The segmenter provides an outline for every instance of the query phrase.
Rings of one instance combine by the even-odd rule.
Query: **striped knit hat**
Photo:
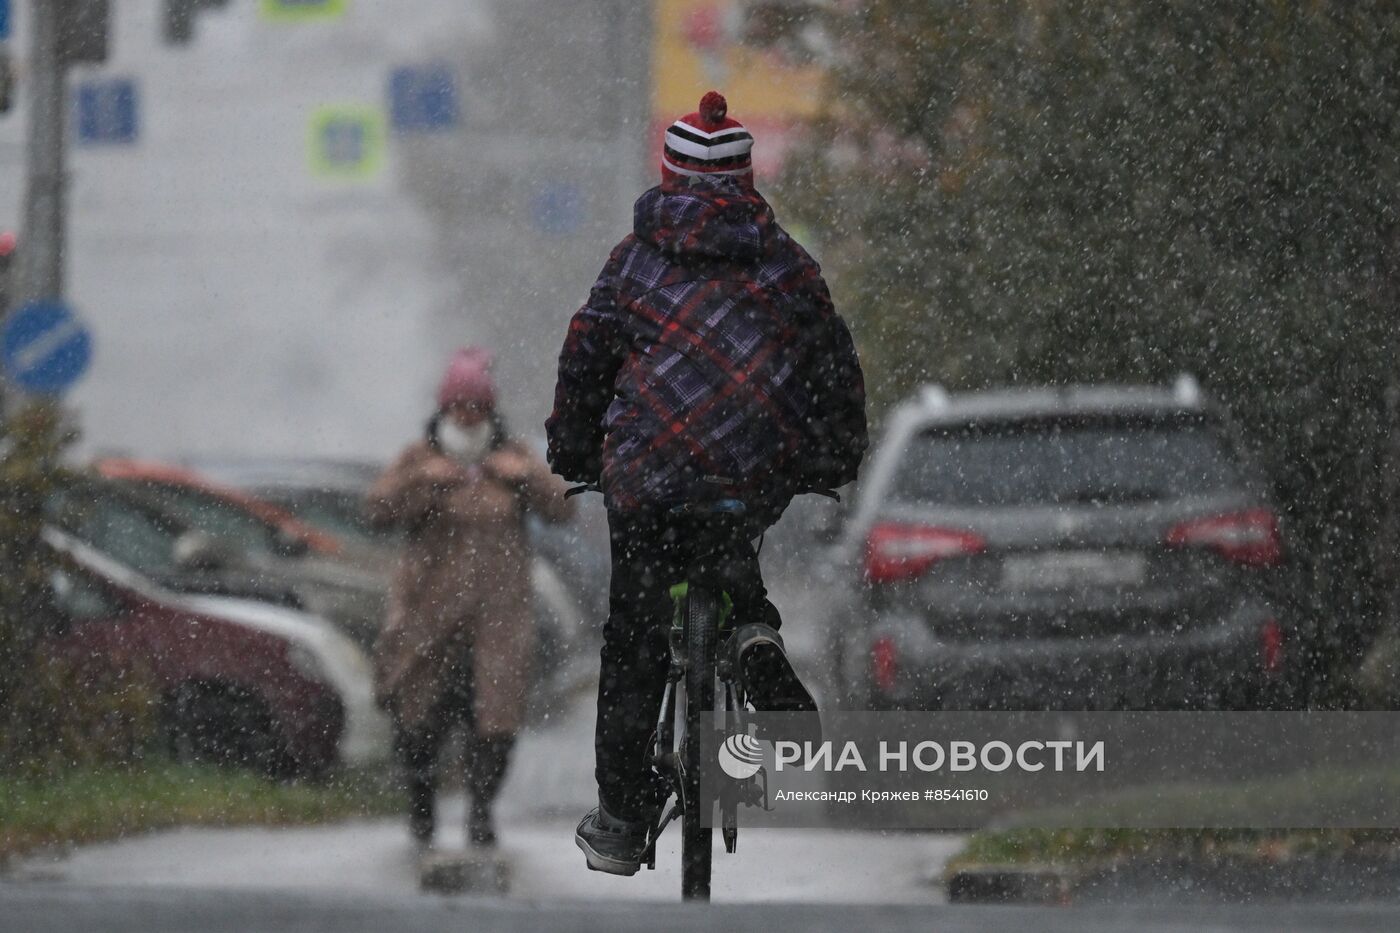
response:
[[[727,101],[715,90],[703,95],[697,111],[675,121],[666,131],[661,166],[663,184],[679,184],[684,177],[715,175],[739,176],[750,181],[752,177],[751,151],[754,139],[741,123],[727,116]]]

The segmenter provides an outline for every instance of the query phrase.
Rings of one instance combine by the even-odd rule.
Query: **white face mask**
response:
[[[487,420],[471,427],[463,427],[450,418],[442,418],[437,425],[437,440],[442,451],[464,465],[472,465],[480,462],[489,451],[493,430],[492,424]]]

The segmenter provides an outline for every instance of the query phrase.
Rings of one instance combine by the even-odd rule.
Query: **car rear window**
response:
[[[1241,487],[1245,480],[1217,426],[1204,419],[1081,419],[1047,419],[933,429],[914,437],[896,475],[893,494],[898,500],[965,506],[998,505],[1127,503],[1210,494]]]

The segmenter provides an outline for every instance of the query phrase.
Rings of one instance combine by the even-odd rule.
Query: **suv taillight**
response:
[[[1223,515],[1191,520],[1177,525],[1170,530],[1166,537],[1166,544],[1175,547],[1208,547],[1234,563],[1254,567],[1273,567],[1281,563],[1283,554],[1281,538],[1276,514],[1268,509],[1252,509]]]
[[[967,531],[897,523],[880,523],[872,527],[867,537],[865,559],[865,579],[873,583],[889,583],[917,578],[940,560],[979,553],[985,550],[985,540]]]
[[[1262,626],[1260,632],[1260,645],[1262,666],[1267,675],[1277,675],[1283,667],[1285,641],[1281,627],[1275,619],[1269,618]]]
[[[874,684],[880,690],[886,693],[893,691],[898,677],[898,656],[894,641],[888,637],[878,638],[872,645],[871,654],[871,673]]]

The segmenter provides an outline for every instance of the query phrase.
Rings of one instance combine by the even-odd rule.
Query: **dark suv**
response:
[[[1289,660],[1290,631],[1265,594],[1284,556],[1278,517],[1219,411],[1203,401],[1194,382],[1185,376],[1173,390],[1111,386],[951,395],[932,387],[896,409],[865,477],[837,549],[835,609],[829,631],[849,703],[863,708],[1114,709],[1251,707],[1281,702]]]

